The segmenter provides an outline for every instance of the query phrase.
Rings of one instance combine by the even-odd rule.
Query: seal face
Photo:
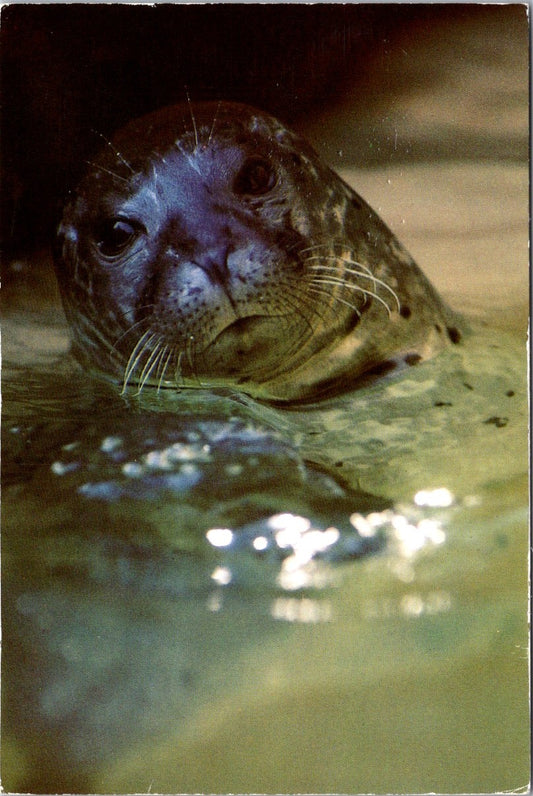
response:
[[[66,207],[58,233],[55,263],[65,310],[73,330],[75,351],[85,365],[142,388],[146,383],[173,387],[229,385],[266,400],[310,400],[331,391],[353,388],[361,376],[386,372],[400,363],[413,364],[459,338],[456,320],[409,255],[371,208],[320,159],[308,144],[271,116],[235,103],[204,103],[192,108],[180,105],[160,110],[127,125],[105,146]]]

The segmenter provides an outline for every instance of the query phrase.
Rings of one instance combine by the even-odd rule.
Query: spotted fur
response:
[[[266,400],[310,400],[330,391],[350,389],[369,372],[379,373],[384,362],[414,364],[460,338],[457,320],[398,241],[369,206],[320,160],[310,146],[271,116],[232,102],[169,107],[133,122],[107,141],[67,206],[58,233],[56,268],[66,313],[73,330],[75,351],[86,365],[120,379],[124,388],[229,385]]]

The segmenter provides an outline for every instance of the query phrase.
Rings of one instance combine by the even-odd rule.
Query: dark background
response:
[[[208,5],[101,5],[79,4],[7,5],[2,11],[1,39],[2,143],[2,234],[4,257],[11,258],[46,243],[52,235],[66,190],[78,179],[93,151],[101,146],[100,134],[107,136],[131,118],[163,105],[185,101],[187,89],[192,101],[223,98],[247,102],[268,111],[296,127],[341,96],[350,87],[367,85],[368,64],[384,63],[391,48],[451,19],[469,19],[484,13],[482,5],[412,4],[271,4],[218,4]],[[362,89],[360,102],[363,108],[366,96]]]

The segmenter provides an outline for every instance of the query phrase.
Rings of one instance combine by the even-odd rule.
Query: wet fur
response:
[[[312,400],[328,392],[353,388],[364,375],[386,369],[384,363],[412,364],[435,354],[442,346],[460,341],[458,322],[402,246],[365,201],[323,163],[309,145],[274,118],[246,106],[225,102],[170,107],[131,123],[104,145],[65,211],[58,235],[56,267],[66,313],[73,329],[75,351],[86,366],[116,377],[127,388],[229,385],[260,398],[285,401]],[[99,249],[102,230],[115,219],[136,231],[131,243],[113,257]]]

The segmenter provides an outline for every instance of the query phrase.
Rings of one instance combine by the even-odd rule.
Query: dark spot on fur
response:
[[[439,334],[442,333],[442,326],[441,328],[440,324],[435,324],[435,328],[436,330]]]
[[[415,353],[409,353],[411,354],[407,354],[404,358],[404,362],[408,365],[412,366],[415,365],[420,362],[422,358],[419,354]]]
[[[483,422],[485,424],[490,424],[495,425],[498,429],[506,426],[508,422],[508,417],[492,416]]]
[[[384,360],[369,371],[368,370],[368,375],[381,376],[391,372],[392,371],[397,368],[397,362],[394,360]]]
[[[463,384],[467,389],[472,391],[474,390],[473,386],[468,383],[464,382]]]
[[[284,228],[273,235],[273,239],[278,248],[284,251],[291,251],[296,250],[298,246],[306,247],[306,241],[299,231],[293,228],[291,220],[291,213],[289,208],[283,215]]]
[[[505,393],[507,397],[513,397],[515,395],[515,391],[513,390],[509,390]]]
[[[436,407],[450,406],[454,405],[450,402],[444,401],[438,401],[434,403],[435,408]]]
[[[358,210],[361,210],[364,206],[363,200],[358,196],[355,194],[351,196],[350,201],[351,205]]]
[[[347,389],[353,389],[373,384],[379,378],[398,368],[398,363],[394,360],[385,360],[352,381],[347,381],[345,377],[338,377],[324,380],[318,383],[314,393],[314,397],[320,396],[322,398],[336,394]],[[297,401],[292,404],[305,402],[305,398],[303,402]],[[323,433],[321,432],[308,432],[309,434],[314,433]]]
[[[453,344],[457,344],[460,342],[461,338],[461,334],[457,328],[455,327],[447,327],[447,332],[450,340]]]
[[[402,318],[407,319],[411,317],[412,313],[411,308],[405,305],[402,305],[400,309],[400,313],[399,313]]]
[[[350,317],[347,322],[345,332],[349,333],[355,329],[358,325],[360,321],[360,317],[358,313],[354,312]]]

